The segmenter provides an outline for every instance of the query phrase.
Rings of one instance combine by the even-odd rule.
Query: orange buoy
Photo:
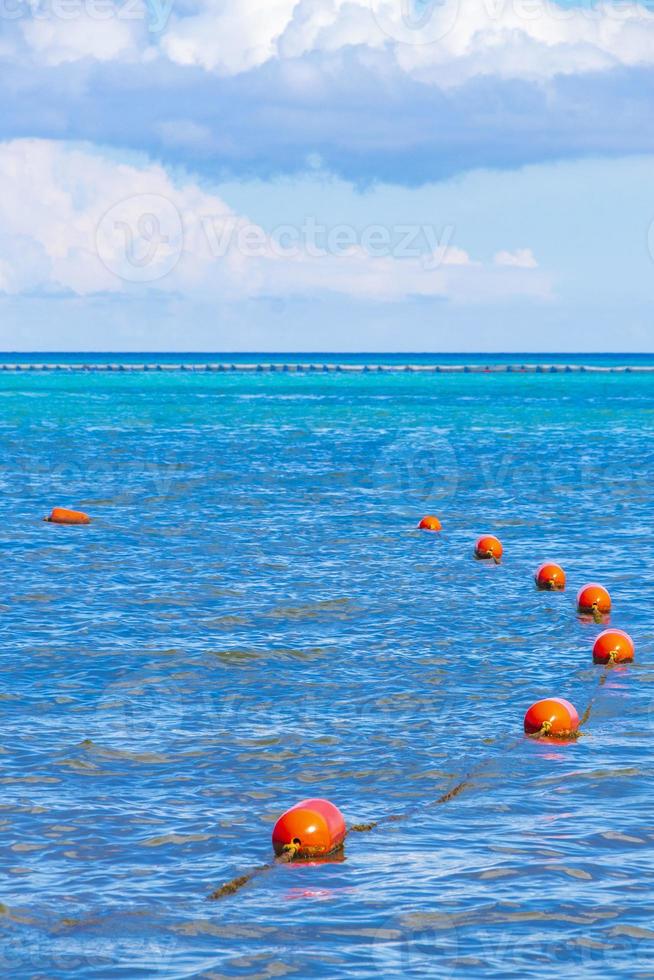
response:
[[[570,702],[562,698],[549,698],[537,702],[528,709],[524,719],[524,732],[529,735],[554,736],[562,738],[574,736],[578,729],[579,719],[576,709]]]
[[[608,591],[597,583],[589,583],[580,589],[577,596],[577,601],[578,611],[582,613],[603,614],[609,613],[611,608],[611,600]]]
[[[92,521],[85,513],[60,507],[55,507],[49,516],[44,518],[45,521],[52,523],[70,525],[84,525],[88,524]]]
[[[503,553],[503,547],[499,539],[491,535],[484,535],[479,537],[475,545],[474,555],[477,560],[492,559],[497,563],[499,562]]]
[[[593,649],[593,661],[598,664],[621,663],[633,661],[635,652],[633,640],[626,632],[616,629],[607,629],[598,635],[595,641]]]
[[[539,590],[562,591],[565,589],[566,578],[564,570],[558,564],[546,562],[540,565],[535,573],[535,580],[536,586]]]
[[[440,531],[442,527],[440,520],[436,517],[432,515],[429,515],[422,518],[418,526],[419,529],[431,531]]]
[[[297,804],[279,817],[273,829],[272,840],[274,851],[277,856],[290,852],[295,856],[303,858],[325,856],[337,850],[342,846],[346,831],[344,818],[336,806],[325,799],[308,799]]]

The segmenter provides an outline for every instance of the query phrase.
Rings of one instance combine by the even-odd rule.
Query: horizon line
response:
[[[595,357],[614,357],[618,356],[637,357],[643,356],[654,357],[654,351],[641,350],[637,351],[617,350],[589,351],[585,350],[565,351],[537,350],[527,351],[521,350],[499,351],[477,350],[460,351],[416,350],[411,351],[385,350],[282,350],[216,350],[132,349],[31,349],[0,349],[0,357],[26,355],[102,355],[106,356],[125,355],[134,356],[141,355],[230,357],[263,356],[283,356],[298,357],[302,356],[337,357],[389,356],[400,357],[528,357],[547,356],[578,357],[582,356]]]

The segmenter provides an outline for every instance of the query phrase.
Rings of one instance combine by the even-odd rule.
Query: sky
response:
[[[18,0],[0,0],[0,349],[20,351],[654,351],[654,2],[549,3],[544,0]]]

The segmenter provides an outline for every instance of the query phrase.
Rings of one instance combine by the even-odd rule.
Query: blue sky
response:
[[[654,129],[654,10],[629,2],[565,8],[539,0],[439,0],[408,8],[409,0],[148,0],[43,0],[37,8],[17,0],[0,14],[2,75],[0,125],[0,345],[7,350],[641,350],[654,351],[651,312],[654,295]]]

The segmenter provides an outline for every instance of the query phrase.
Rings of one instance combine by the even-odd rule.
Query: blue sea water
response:
[[[638,375],[171,375],[4,375],[0,376],[3,590],[0,600],[1,820],[3,868],[0,973],[13,977],[554,977],[649,977],[654,976],[652,758],[654,379]],[[311,795],[330,797],[351,824],[404,814],[373,832],[348,835],[343,860],[273,867],[219,903],[206,898],[222,882],[271,860],[270,835],[275,818],[294,802]],[[592,641],[602,627],[576,617],[574,592],[589,579],[602,581],[613,594],[612,625],[629,630],[637,644],[637,664],[603,673],[591,663]],[[574,744],[536,743],[522,738],[522,715],[532,701],[550,695],[567,697],[591,716]],[[532,572],[546,557],[560,561],[569,576],[565,594],[538,594]],[[484,530],[501,536],[506,556],[499,568],[472,561],[472,542]],[[89,528],[56,527],[40,520],[56,504],[80,507],[95,517]],[[441,516],[442,534],[417,532],[416,523],[425,512]],[[467,776],[468,787],[445,805],[434,802]]]

